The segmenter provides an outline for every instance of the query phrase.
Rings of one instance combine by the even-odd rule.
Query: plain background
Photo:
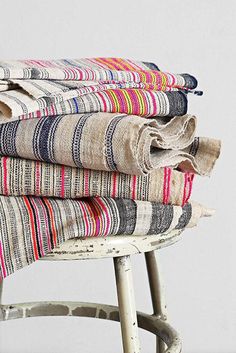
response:
[[[186,231],[182,241],[175,245],[160,251],[170,322],[181,334],[183,341],[183,351],[187,353],[236,353],[236,315],[235,252],[236,246],[235,183],[236,177],[235,154],[235,131],[236,127],[235,102],[235,39],[236,1],[199,1],[184,0],[164,1],[77,1],[73,0],[59,1],[9,0],[0,2],[0,57],[4,59],[31,58],[73,58],[103,56],[117,56],[155,62],[164,71],[193,73],[199,79],[199,88],[204,90],[203,97],[189,96],[189,112],[198,116],[198,134],[221,138],[223,143],[221,156],[211,178],[196,178],[193,198],[217,210],[216,215],[210,219],[202,219],[197,228]],[[56,263],[41,262],[22,270],[5,280],[4,302],[58,299],[116,303],[116,296],[112,260]],[[44,353],[109,352],[121,351],[121,343],[119,325],[110,322],[79,318],[38,318],[4,323],[0,327],[0,353]],[[147,311],[151,309],[143,255],[133,257],[135,287],[138,309]],[[152,335],[140,331],[144,352],[154,352],[154,339]]]

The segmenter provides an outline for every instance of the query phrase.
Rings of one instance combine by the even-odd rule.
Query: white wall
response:
[[[235,331],[236,321],[235,250],[236,246],[235,183],[236,178],[235,155],[235,132],[236,126],[235,103],[235,1],[210,0],[206,1],[180,0],[154,1],[77,1],[73,0],[61,1],[8,0],[0,2],[0,57],[5,59],[30,58],[47,58],[113,56],[133,58],[156,62],[162,70],[176,72],[187,72],[195,74],[199,80],[199,87],[204,90],[204,97],[189,96],[189,112],[198,115],[198,134],[221,138],[223,142],[222,154],[210,179],[196,178],[193,198],[218,210],[214,218],[202,220],[197,228],[187,231],[181,242],[160,252],[171,323],[178,329],[183,338],[184,353],[236,353]],[[38,263],[17,273],[5,281],[4,301],[8,302],[47,299],[66,299],[116,303],[112,262],[106,260],[96,262]],[[62,318],[36,319],[3,323],[0,327],[0,352],[13,353],[92,352],[95,346],[96,352],[122,351],[118,324],[88,319]],[[143,256],[133,257],[137,302],[139,309],[150,310]],[[142,333],[143,352],[151,352],[154,339],[150,334]]]

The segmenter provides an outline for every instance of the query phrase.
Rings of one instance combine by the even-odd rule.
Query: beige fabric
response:
[[[68,198],[77,198],[93,196],[101,196],[160,202],[166,204],[183,205],[187,203],[191,194],[193,177],[193,173],[183,173],[167,168],[160,168],[153,171],[147,176],[137,176],[114,172],[98,171],[76,168],[19,158],[5,157],[0,157],[0,195],[29,195]]]
[[[117,171],[128,174],[142,175],[147,174],[154,169],[166,166],[177,166],[184,162],[184,170],[204,175],[209,174],[219,154],[220,144],[218,140],[210,139],[206,140],[199,138],[195,144],[194,136],[196,125],[196,118],[190,115],[172,118],[167,124],[160,124],[158,120],[141,118],[136,116],[128,116],[120,114],[96,113],[83,115],[79,114],[37,119],[31,119],[12,122],[10,128],[14,133],[9,140],[8,124],[0,126],[0,140],[5,142],[0,148],[0,155],[16,156],[28,159],[37,159],[69,166],[98,170]],[[12,148],[12,143],[15,147],[15,153]]]

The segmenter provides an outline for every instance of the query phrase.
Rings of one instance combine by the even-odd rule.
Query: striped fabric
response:
[[[203,175],[209,174],[219,154],[220,144],[217,140],[202,138],[197,139],[197,143],[193,143],[196,121],[195,117],[188,115],[171,119],[169,123],[163,124],[153,119],[144,119],[137,116],[130,116],[119,114],[97,113],[98,114],[71,115],[14,121],[10,123],[0,125],[0,155],[19,157],[76,167],[96,170],[117,171],[128,174],[142,175],[160,167],[181,165],[181,170],[198,173]]]
[[[179,229],[194,225],[199,217],[205,212],[199,205],[186,204],[183,208],[179,206],[164,205],[145,201],[138,201],[97,197],[78,200],[33,197],[27,196],[20,197],[9,196],[11,197],[0,196],[0,276],[3,278],[46,255],[56,246],[72,238],[90,236],[107,236],[124,234],[129,235],[147,235],[164,233],[176,228]]]
[[[97,112],[114,112],[138,115],[145,117],[160,116],[168,116],[170,117],[184,115],[187,111],[187,100],[186,95],[182,92],[170,92],[148,91],[140,89],[114,89],[104,90],[105,85],[98,85],[93,88],[100,91],[88,94],[84,93],[80,96],[75,96],[74,98],[54,103],[55,99],[47,98],[40,98],[36,100],[21,89],[7,91],[0,93],[0,111],[4,115],[0,117],[0,122],[6,122],[10,120],[37,118],[48,116],[53,116],[61,114],[69,114]],[[71,95],[77,95],[78,91],[72,91],[67,92]],[[56,97],[59,101],[61,97]],[[117,86],[113,84],[112,87]]]
[[[136,62],[125,59],[103,58],[94,59],[67,60],[37,61],[33,60],[0,62],[0,110],[4,116],[14,119],[22,119],[63,114],[99,112],[117,112],[129,114],[134,114],[147,117],[152,116],[167,116],[184,115],[187,111],[187,102],[186,93],[197,87],[197,80],[189,74],[172,74],[159,71],[154,64]],[[198,90],[192,93],[202,94]]]
[[[7,157],[0,157],[0,195],[29,195],[68,198],[76,198],[98,196],[160,202],[164,204],[185,205],[189,200],[191,193],[194,174],[190,173],[182,173],[166,167],[155,170],[147,176],[142,176],[130,175],[114,172],[97,171],[63,166],[63,165],[52,164],[36,161]]]

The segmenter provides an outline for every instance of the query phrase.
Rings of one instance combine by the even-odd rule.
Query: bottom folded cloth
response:
[[[68,199],[46,198],[27,196],[0,196],[0,277],[3,278],[46,255],[56,246],[71,238],[91,236],[132,235],[150,235],[168,232],[174,229],[181,229],[194,226],[200,217],[210,215],[209,210],[196,203],[189,203],[184,206],[165,205],[153,202],[124,199],[116,199],[101,197],[78,199]]]

